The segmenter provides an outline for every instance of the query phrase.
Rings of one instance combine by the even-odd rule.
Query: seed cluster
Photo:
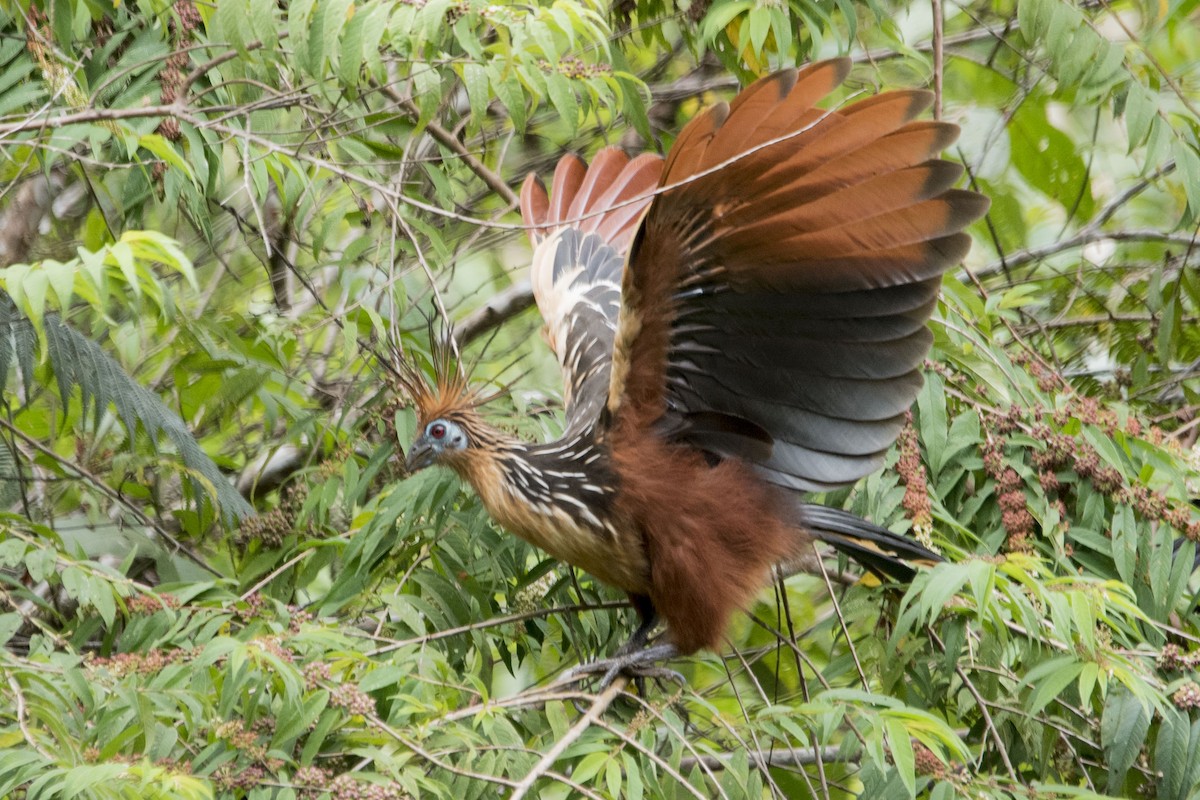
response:
[[[127,612],[132,615],[150,615],[162,610],[174,610],[180,608],[181,603],[176,596],[168,594],[146,593],[130,597],[126,602]]]
[[[236,542],[243,546],[255,541],[262,542],[266,547],[277,548],[282,545],[286,537],[293,532],[293,519],[280,507],[267,512],[249,517],[242,521],[234,536]]]
[[[1031,548],[1030,536],[1035,532],[1035,521],[1028,509],[1028,503],[1024,491],[1024,483],[1015,469],[1008,465],[1000,439],[989,435],[982,447],[985,471],[995,481],[999,504],[1002,514],[1002,524],[1008,534],[1006,549],[1010,552],[1029,552]]]
[[[374,700],[366,693],[353,684],[343,683],[333,688],[330,692],[329,704],[334,707],[343,709],[352,715],[368,716],[374,714],[376,709]]]
[[[1060,531],[1069,526],[1066,501],[1077,476],[1114,504],[1131,506],[1147,523],[1165,523],[1200,544],[1200,521],[1186,502],[1175,500],[1143,484],[1130,482],[1116,466],[1106,463],[1094,445],[1081,433],[1066,433],[1082,422],[1109,437],[1139,437],[1153,445],[1178,449],[1178,445],[1156,426],[1146,427],[1132,414],[1122,421],[1114,410],[1105,406],[1101,399],[1073,395],[1063,378],[1042,362],[1027,354],[1018,353],[1013,360],[1024,367],[1043,390],[1066,398],[1056,410],[1013,405],[999,411],[967,400],[978,409],[986,440],[980,445],[986,474],[994,481],[1008,551],[1028,551],[1039,524],[1031,512],[1026,478],[1059,516]],[[899,471],[906,487],[904,508],[914,523],[924,510],[925,476],[910,433],[901,433]],[[926,361],[926,367],[944,378],[948,386],[965,396],[986,397],[986,389],[944,363]],[[1025,463],[1033,467],[1037,484],[1024,471]],[[1039,442],[1041,447],[1029,447],[1025,435]],[[1023,434],[1019,443],[1012,442],[1013,433]]]
[[[1160,669],[1167,671],[1186,671],[1200,668],[1200,650],[1185,653],[1177,644],[1170,643],[1164,646],[1157,657],[1157,663]]]
[[[1038,484],[1049,498],[1058,505],[1060,516],[1066,518],[1061,495],[1065,488],[1059,472],[1069,471],[1088,481],[1094,489],[1118,505],[1129,504],[1148,522],[1164,522],[1194,541],[1200,542],[1200,520],[1194,518],[1190,507],[1144,485],[1127,485],[1119,469],[1105,463],[1094,446],[1083,437],[1057,431],[1073,419],[1098,428],[1108,436],[1140,436],[1143,431],[1142,424],[1132,416],[1122,425],[1113,411],[1102,407],[1095,398],[1075,398],[1048,416],[1044,409],[1027,409],[1012,405],[1004,413],[984,415],[985,426],[996,434],[984,446],[984,464],[989,474],[996,480],[1010,546],[1023,546],[1034,527],[1022,497],[1019,503],[1016,494],[1024,483],[1011,467],[1006,466],[1002,437],[1021,429],[1044,445],[1043,449],[1031,451],[1028,462],[1037,470]],[[1166,440],[1160,429],[1151,428],[1145,439],[1160,446]]]
[[[566,77],[572,79],[582,79],[611,74],[612,70],[611,66],[599,63],[593,64],[585,62],[577,57],[567,55],[553,63],[544,59],[538,60],[538,66],[542,71],[547,73],[556,71]]]
[[[281,492],[281,501],[278,507],[267,512],[255,515],[242,520],[234,536],[234,541],[240,545],[245,546],[257,541],[270,548],[278,548],[283,544],[287,537],[296,532],[296,521],[308,494],[307,486],[295,482]],[[326,474],[327,460],[318,470],[318,481],[326,481],[333,476]],[[339,465],[333,468],[334,472],[340,469]],[[307,533],[312,534],[311,528]]]
[[[176,48],[167,59],[159,76],[161,101],[163,105],[172,105],[177,101],[185,80],[185,72],[189,64],[188,46],[192,43],[195,30],[200,26],[202,20],[193,0],[177,0],[174,4],[175,16],[169,19],[168,26],[175,40]],[[178,142],[183,138],[178,119],[173,116],[163,117],[155,131],[169,141]],[[164,161],[155,161],[151,172],[155,180],[160,180],[167,167]]]
[[[1182,686],[1171,698],[1177,708],[1185,711],[1200,708],[1200,686],[1193,681],[1189,681]]]
[[[927,473],[921,461],[917,433],[913,425],[913,418],[911,412],[906,412],[906,423],[899,437],[899,458],[896,469],[905,488],[902,506],[913,525],[913,534],[923,545],[930,546],[932,539],[932,505],[929,494]]]

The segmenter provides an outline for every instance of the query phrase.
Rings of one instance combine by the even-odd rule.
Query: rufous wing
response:
[[[823,490],[853,482],[876,467],[895,438],[922,382],[918,369],[932,342],[927,326],[943,272],[963,259],[971,242],[962,229],[985,213],[989,202],[980,194],[951,188],[961,175],[960,166],[936,158],[958,135],[954,124],[915,120],[930,105],[931,95],[921,91],[887,92],[832,111],[815,106],[848,74],[849,61],[840,59],[777,73],[750,86],[729,106],[711,108],[686,127],[667,156],[657,193],[636,232],[623,278],[606,407],[607,418],[643,431],[656,424],[675,438],[719,455],[745,458],[769,481],[799,490]],[[711,419],[729,420],[715,436]],[[739,426],[754,435],[728,435]]]

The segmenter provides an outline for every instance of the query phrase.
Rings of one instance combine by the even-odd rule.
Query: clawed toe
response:
[[[683,676],[677,671],[661,666],[658,662],[673,657],[679,651],[671,644],[665,643],[629,652],[618,651],[615,656],[580,665],[575,668],[568,674],[567,679],[574,683],[593,675],[600,674],[599,689],[604,690],[621,674],[633,679],[641,689],[644,680],[648,678],[660,681],[669,680],[682,684],[686,683]]]

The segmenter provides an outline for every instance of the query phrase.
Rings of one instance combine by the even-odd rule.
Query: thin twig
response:
[[[1003,741],[987,707],[987,703],[969,678],[962,666],[956,661],[955,670],[964,685],[975,700],[983,718],[986,728],[993,740],[1011,778],[1016,784],[1020,784],[1020,779],[1012,763]],[[940,650],[945,654],[946,650],[945,644],[933,629],[929,627],[928,632]]]
[[[33,735],[27,724],[26,715],[26,705],[23,692],[15,676],[10,674],[8,678],[8,683],[14,694],[16,707],[15,712],[17,723],[27,743],[39,754],[48,761],[55,763],[57,759],[41,746]]]
[[[930,0],[932,15],[932,44],[934,91],[934,103],[932,112],[935,120],[940,120],[942,116],[944,69],[944,25],[942,4],[941,0]]]
[[[69,461],[4,419],[0,417],[0,425],[32,447],[59,464],[62,468],[69,470],[90,483],[100,492],[125,508],[142,524],[151,529],[197,565],[219,578],[224,576],[128,500],[118,491],[109,486],[97,476],[75,463]]]
[[[868,690],[870,685],[860,661],[844,617],[842,613],[831,581],[823,561],[819,559],[822,575],[835,610],[842,632],[845,637],[863,688]]]
[[[276,577],[297,563],[315,553],[317,551],[309,549],[301,552],[271,572],[240,596],[240,601],[245,601],[259,591]]]
[[[533,302],[532,286],[529,280],[521,280],[495,295],[484,305],[471,312],[455,326],[454,338],[464,346],[480,336],[503,324],[532,306]]]
[[[1100,231],[1089,227],[1081,230],[1072,236],[1044,246],[1031,248],[1009,255],[1001,262],[997,262],[973,271],[974,275],[979,278],[985,278],[1028,263],[1038,261],[1065,251],[1082,247],[1093,242],[1103,240],[1141,242],[1159,242],[1187,247],[1193,245],[1194,236],[1177,234],[1150,229],[1115,231]]]
[[[566,749],[584,734],[589,727],[596,722],[609,706],[624,690],[629,680],[626,676],[618,676],[595,700],[588,710],[541,759],[520,782],[515,784],[509,800],[520,800],[525,797],[538,779],[544,776]]]
[[[518,204],[518,196],[499,175],[485,165],[461,143],[455,135],[434,121],[429,121],[424,128],[433,138],[456,154],[463,164],[474,173],[491,189],[511,206]],[[410,98],[402,96],[391,84],[378,86],[382,93],[393,101],[413,120],[420,118],[420,111]]]
[[[710,800],[711,796],[707,797],[692,785],[679,770],[675,769],[659,755],[655,753],[626,732],[620,730],[603,719],[599,719],[596,724],[606,731],[620,738],[627,744],[652,761],[670,777],[678,788],[683,788],[699,800]],[[716,789],[725,800],[729,800],[728,795],[716,780],[714,776],[710,775]],[[707,771],[707,766],[703,765]]]
[[[563,613],[628,608],[630,604],[626,601],[606,601],[589,605],[579,604],[541,609],[492,618],[404,640],[390,640],[389,644],[365,653],[371,658],[409,646],[426,644],[430,642],[459,635],[473,631],[487,629],[501,625]],[[373,639],[381,639],[372,635]]]
[[[859,758],[845,755],[839,746],[828,745],[820,747],[800,748],[754,752],[749,753],[752,760],[759,762],[769,767],[787,767],[810,766],[823,762],[857,763]],[[734,756],[734,753],[696,756],[684,756],[679,764],[681,770],[701,765],[714,770],[723,770]]]

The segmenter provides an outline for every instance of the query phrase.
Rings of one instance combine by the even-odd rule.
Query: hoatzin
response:
[[[535,296],[565,379],[565,431],[559,440],[530,444],[486,424],[478,409],[486,399],[460,376],[436,375],[432,384],[411,364],[401,379],[416,407],[420,431],[406,458],[409,471],[444,464],[470,483],[500,526],[629,594],[643,624],[618,654],[585,670],[653,675],[657,661],[719,644],[732,612],[750,601],[778,564],[798,557],[814,538],[829,542],[876,572],[912,576],[905,560],[937,557],[916,543],[839,510],[801,503],[800,493],[843,487],[878,468],[922,382],[918,370],[933,338],[927,327],[944,271],[962,260],[971,243],[963,228],[986,212],[988,201],[979,194],[952,188],[963,168],[937,157],[958,135],[952,123],[915,120],[932,102],[926,91],[891,91],[830,111],[814,106],[843,82],[851,62],[840,58],[774,74],[747,87],[732,103],[713,106],[687,124],[664,159],[649,153],[631,159],[613,146],[600,151],[590,165],[571,155],[558,162],[550,193],[534,174],[525,181],[519,204],[535,248],[530,272]],[[660,617],[667,631],[655,644],[646,645]]]

